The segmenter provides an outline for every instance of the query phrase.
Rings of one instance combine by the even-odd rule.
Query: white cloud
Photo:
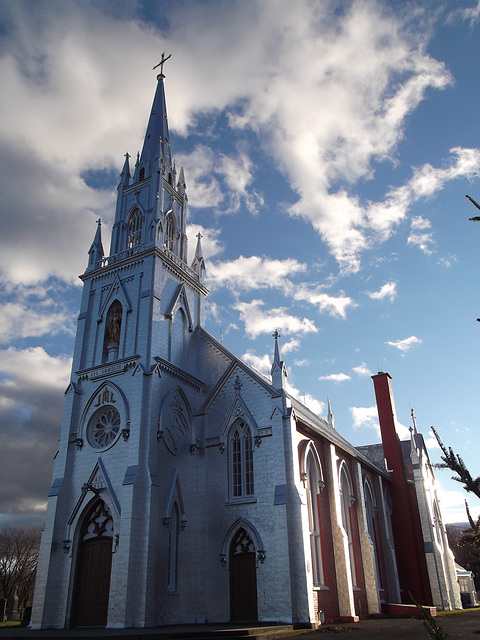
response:
[[[460,523],[468,521],[465,505],[465,499],[467,498],[471,514],[475,519],[480,513],[480,502],[474,496],[465,494],[460,491],[450,490],[443,489],[437,473],[436,477],[437,491],[439,498],[442,515],[444,523]]]
[[[320,401],[316,398],[310,394],[302,393],[296,388],[287,380],[286,387],[286,391],[293,397],[299,401],[307,407],[311,411],[317,415],[321,417],[324,413],[326,408],[326,404]]]
[[[189,201],[190,206],[196,208],[207,208],[211,207],[215,208],[219,207],[225,197],[218,182],[212,175],[217,159],[213,151],[205,145],[199,145],[189,154],[179,154],[176,159],[184,169],[186,178]]]
[[[203,252],[203,256],[206,260],[222,252],[225,249],[220,240],[221,230],[216,228],[206,228],[196,224],[188,224],[186,229],[189,240],[189,263],[191,263],[195,254],[197,243],[197,237],[199,232],[201,235],[201,244]]]
[[[346,312],[348,308],[355,308],[357,305],[352,298],[343,294],[337,296],[329,295],[323,291],[323,287],[314,286],[304,283],[295,287],[293,294],[295,300],[300,301],[306,301],[317,307],[320,313],[327,313],[331,316],[346,319]]]
[[[417,345],[422,343],[422,340],[414,336],[410,336],[409,338],[392,341],[387,341],[386,344],[396,348],[404,354]]]
[[[369,407],[351,407],[349,408],[353,421],[352,427],[355,429],[365,428],[374,430],[379,441],[381,438],[380,426],[378,420],[378,411],[376,405]],[[410,438],[410,430],[397,420],[395,424],[398,437],[402,440]]]
[[[310,363],[310,361],[309,360],[304,358],[305,359],[295,360],[294,361],[294,365],[300,367],[308,366]]]
[[[91,2],[45,5],[44,12],[31,12],[28,4],[19,0],[4,10],[15,28],[2,36],[6,45],[0,64],[5,102],[0,125],[1,156],[8,159],[0,180],[5,215],[15,212],[16,219],[3,239],[0,266],[15,280],[39,281],[52,273],[71,280],[83,270],[97,215],[111,223],[116,193],[90,189],[81,178],[86,168],[120,172],[125,150],[133,154],[141,146],[145,120],[138,117],[140,104],[147,116],[152,93],[152,62],[164,48],[175,50],[167,70],[170,127],[182,135],[194,130],[201,115],[228,111],[230,126],[249,127],[272,155],[299,199],[289,212],[307,219],[320,234],[345,272],[359,269],[361,251],[389,236],[416,199],[434,196],[448,180],[479,175],[479,152],[474,149],[452,149],[456,161],[441,169],[426,165],[417,169],[409,183],[386,194],[382,201],[364,205],[348,191],[361,179],[373,177],[373,163],[393,157],[407,117],[423,98],[427,88],[443,89],[452,81],[444,65],[425,54],[428,33],[409,24],[407,14],[383,11],[374,1],[354,2],[337,15],[314,3],[279,0],[275,3],[235,3],[235,21],[229,7],[213,3],[201,8],[174,4],[166,9],[167,28],[141,22],[126,10],[120,19],[111,6]],[[208,138],[218,135],[212,130],[193,151],[178,158],[187,165],[186,181],[192,207],[237,210],[241,201],[254,214],[264,201],[252,188],[255,168],[245,149],[221,154],[208,149]],[[133,56],[125,56],[125,42],[143,42]],[[120,59],[127,84],[119,82],[114,70]],[[22,241],[22,256],[13,249]]]
[[[367,377],[371,377],[373,374],[367,366],[365,362],[362,363],[362,364],[356,367],[353,367],[353,371],[360,376]]]
[[[383,285],[378,291],[374,292],[367,292],[367,294],[371,299],[376,300],[382,300],[388,297],[392,301],[394,300],[397,294],[396,286],[397,287],[396,282],[388,282]]]
[[[34,308],[29,307],[24,304],[16,302],[8,302],[0,306],[0,344],[5,344],[10,343],[15,339],[31,337],[39,337],[47,334],[52,335],[60,333],[67,333],[73,336],[74,330],[74,321],[65,311],[59,312],[54,311],[50,308],[44,309],[40,307]]]
[[[71,357],[50,357],[42,347],[36,347],[20,350],[11,347],[0,351],[0,371],[4,378],[0,386],[2,390],[9,389],[12,383],[15,388],[15,398],[28,397],[27,389],[32,391],[46,388],[64,391],[68,383],[71,365]],[[14,397],[8,393],[8,397]]]
[[[253,214],[257,214],[260,208],[264,203],[262,196],[255,192],[247,190],[252,179],[252,163],[249,157],[244,152],[240,152],[237,157],[228,157],[221,154],[219,167],[215,170],[223,176],[228,190],[230,201],[229,208],[221,213],[235,213],[239,211],[243,200],[248,211]]]
[[[266,376],[270,376],[272,364],[271,356],[264,354],[263,356],[259,356],[249,350],[243,354],[242,359],[249,364],[254,368],[261,373]]]
[[[365,428],[372,429],[376,432],[378,438],[380,436],[380,429],[378,421],[378,413],[376,405],[371,407],[351,407],[349,408],[353,421],[353,429]]]
[[[318,379],[322,381],[329,381],[338,382],[336,383],[347,381],[352,379],[349,375],[343,373],[339,373],[337,374],[331,374],[323,376],[319,376]]]
[[[247,257],[241,256],[233,261],[212,263],[208,265],[208,282],[211,287],[220,286],[225,286],[234,291],[268,288],[281,289],[288,293],[292,287],[291,282],[288,277],[298,273],[303,273],[306,269],[306,265],[294,259],[277,260],[256,256]]]
[[[407,240],[407,243],[415,245],[426,254],[429,255],[433,253],[431,246],[435,244],[432,233],[426,231],[426,230],[431,228],[431,222],[421,216],[416,216],[412,218],[411,225],[412,230]],[[425,231],[424,233],[420,232]]]
[[[280,330],[283,334],[304,334],[318,331],[313,322],[307,318],[300,318],[288,314],[285,308],[279,308],[269,309],[265,312],[262,308],[264,304],[263,301],[256,299],[249,303],[245,302],[240,302],[234,305],[234,308],[239,311],[241,318],[245,324],[245,328],[246,332],[251,338],[255,338],[264,333],[271,333],[276,329]]]
[[[478,23],[480,19],[480,2],[477,2],[476,6],[463,9],[459,9],[455,10],[450,14],[449,18],[452,19],[456,16],[460,15],[462,19],[468,21],[472,27]]]
[[[281,344],[281,353],[284,354],[289,353],[292,351],[298,350],[300,347],[300,340],[296,338],[291,338],[289,341]]]

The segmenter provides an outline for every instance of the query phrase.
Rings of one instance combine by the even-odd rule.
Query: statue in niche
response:
[[[122,310],[121,306],[119,303],[112,305],[108,313],[107,320],[107,346],[112,345],[118,345],[120,341],[120,335],[122,316]]]

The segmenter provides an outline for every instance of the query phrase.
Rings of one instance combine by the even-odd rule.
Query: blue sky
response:
[[[164,51],[173,55],[165,66],[171,145],[177,164],[185,167],[189,205],[190,249],[201,230],[209,285],[206,328],[235,353],[264,373],[269,371],[273,350],[272,333],[278,328],[291,392],[322,416],[329,397],[338,431],[357,446],[380,441],[371,375],[382,369],[391,374],[401,437],[406,435],[412,407],[436,463],[440,456],[429,431],[430,425],[462,456],[474,475],[479,474],[479,401],[477,388],[480,336],[479,261],[480,225],[467,220],[478,212],[464,195],[480,200],[480,139],[479,118],[480,4],[472,1],[375,2],[214,0],[169,2],[18,1],[0,5],[0,71],[2,79],[0,131],[0,223],[0,525],[42,522],[69,375],[82,274],[99,216],[103,221],[104,247],[108,250],[118,179],[126,151],[134,157],[141,147],[156,83],[154,67]],[[445,522],[464,520],[463,494],[448,472],[438,472]],[[478,502],[471,500],[472,512],[480,511]]]

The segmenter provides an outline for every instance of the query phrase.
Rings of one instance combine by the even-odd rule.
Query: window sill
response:
[[[313,589],[315,590],[313,591],[329,591],[329,587],[325,585],[314,585]]]
[[[256,503],[257,499],[253,497],[244,497],[242,498],[237,498],[231,499],[226,502],[226,506],[232,506],[240,504],[245,504]]]

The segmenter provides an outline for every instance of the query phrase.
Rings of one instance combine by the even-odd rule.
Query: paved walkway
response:
[[[326,624],[314,631],[296,632],[290,630],[286,636],[284,629],[272,627],[262,630],[266,635],[259,634],[260,629],[252,627],[242,630],[227,626],[202,626],[168,627],[156,629],[128,629],[120,630],[98,629],[76,629],[52,631],[46,630],[31,630],[23,628],[0,629],[0,640],[8,639],[17,640],[66,640],[73,638],[99,639],[112,640],[117,638],[123,640],[164,640],[168,638],[178,640],[186,638],[200,640],[217,636],[218,640],[230,637],[270,640],[280,639],[297,640],[325,640],[329,638],[355,640],[429,640],[429,634],[422,620],[411,618],[380,618],[359,621],[358,623]],[[442,615],[438,615],[435,620],[444,632],[448,633],[448,640],[473,640],[480,635],[480,608]]]
[[[303,640],[325,640],[329,638],[357,640],[428,640],[430,636],[422,620],[414,618],[381,618],[377,619],[362,620],[357,623],[325,625],[303,637]],[[472,609],[446,615],[438,615],[434,619],[444,632],[448,633],[448,640],[455,640],[466,639],[473,640],[480,637],[480,609]]]

